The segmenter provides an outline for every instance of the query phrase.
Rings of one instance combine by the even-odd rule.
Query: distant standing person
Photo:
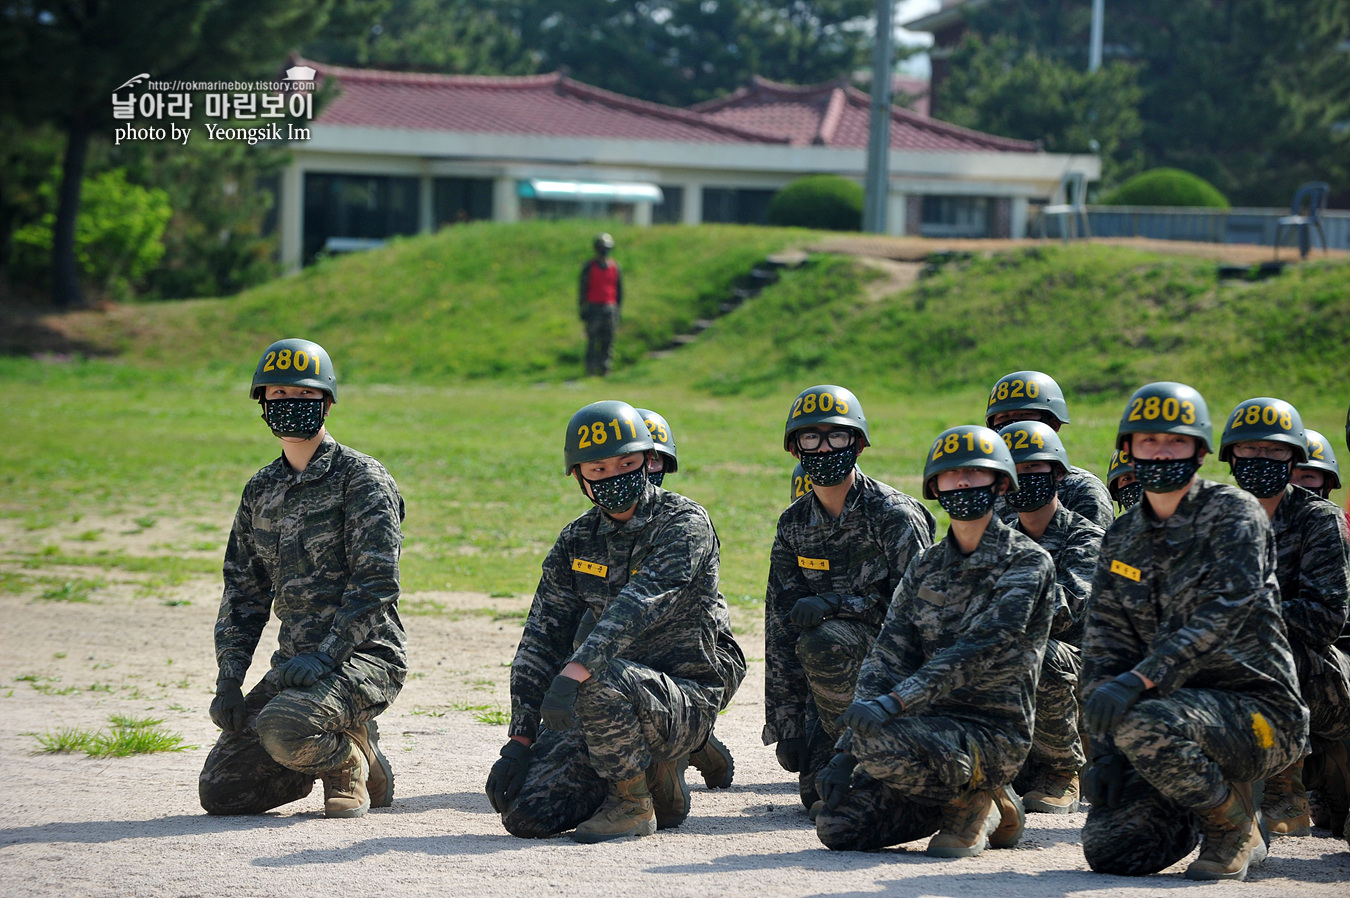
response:
[[[199,799],[207,813],[222,815],[258,814],[308,796],[317,777],[324,781],[325,817],[362,817],[370,807],[391,806],[394,783],[389,763],[379,748],[375,719],[399,695],[407,669],[406,639],[397,611],[404,502],[392,477],[377,460],[337,443],[325,430],[325,420],[336,399],[336,376],[326,350],[308,340],[288,339],[271,344],[258,362],[249,393],[281,447],[281,456],[254,475],[245,487],[228,542],[223,568],[224,588],[214,634],[219,675],[209,715],[222,731],[199,777]],[[241,685],[271,614],[279,619],[278,647],[264,676],[245,696]]]
[[[614,240],[609,233],[600,233],[593,242],[595,255],[583,265],[580,277],[578,296],[580,317],[585,325],[587,336],[586,367],[588,376],[606,376],[610,371],[614,332],[618,324],[623,297],[622,273],[619,265],[610,255],[614,248]]]

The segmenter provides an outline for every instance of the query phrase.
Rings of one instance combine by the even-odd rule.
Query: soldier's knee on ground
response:
[[[284,693],[272,701],[259,713],[255,727],[263,747],[277,763],[293,768],[308,766],[305,749],[315,737],[324,732],[318,718],[317,709],[314,705]]]
[[[533,812],[533,807],[528,803],[518,800],[502,816],[503,826],[510,834],[522,838],[540,839],[548,837],[562,831],[555,821]]]
[[[1120,806],[1113,809],[1100,804],[1091,806],[1081,835],[1085,859],[1095,872],[1112,875],[1141,876],[1159,872],[1186,857],[1199,844],[1200,832],[1199,819],[1194,813],[1173,803],[1132,771],[1126,774],[1124,790]]]

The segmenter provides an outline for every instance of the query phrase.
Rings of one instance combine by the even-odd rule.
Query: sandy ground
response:
[[[323,819],[321,787],[306,799],[257,818],[209,818],[197,806],[195,779],[216,732],[206,713],[214,677],[211,636],[218,586],[208,577],[168,589],[147,587],[112,570],[88,603],[37,601],[38,587],[0,599],[0,895],[230,896],[315,894],[488,895],[552,894],[686,896],[718,895],[851,896],[878,894],[953,896],[998,893],[1010,896],[1153,895],[1174,889],[1224,889],[1250,896],[1347,895],[1350,859],[1345,843],[1325,836],[1279,840],[1270,859],[1245,885],[1205,886],[1184,882],[1178,867],[1145,881],[1099,876],[1088,872],[1077,839],[1084,817],[1032,815],[1021,846],[960,862],[928,859],[921,843],[875,853],[834,853],[822,848],[797,801],[795,784],[758,740],[762,722],[762,638],[750,617],[740,621],[753,667],[740,694],[716,729],[737,757],[735,784],[729,791],[707,791],[692,769],[693,813],[684,826],[645,839],[582,847],[564,836],[529,843],[506,835],[481,791],[504,736],[504,726],[477,721],[472,706],[507,707],[508,669],[528,600],[468,594],[424,594],[406,597],[407,608],[435,600],[442,613],[407,615],[412,678],[396,705],[381,719],[382,743],[396,770],[396,804],[354,820]],[[34,735],[73,726],[100,728],[112,714],[156,717],[196,747],[183,752],[97,760],[78,754],[40,754]],[[255,663],[254,677],[263,667],[276,634],[269,628]]]

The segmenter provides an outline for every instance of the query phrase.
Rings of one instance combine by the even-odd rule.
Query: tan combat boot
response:
[[[1303,780],[1304,759],[1299,759],[1294,764],[1271,776],[1265,782],[1265,792],[1261,807],[1261,813],[1272,836],[1307,836],[1311,834],[1312,817]]]
[[[379,734],[376,721],[372,719],[348,733],[365,757],[369,770],[367,789],[370,796],[370,806],[374,808],[383,808],[392,806],[394,790],[394,776],[389,761],[380,749],[378,742]]]
[[[690,764],[700,771],[708,788],[727,788],[731,786],[734,774],[734,761],[728,748],[710,732],[707,740],[703,746],[690,755]]]
[[[1023,796],[1026,811],[1054,814],[1069,814],[1079,810],[1080,783],[1077,769],[1060,771],[1047,770],[1038,777],[1032,789]]]
[[[653,765],[646,773],[646,782],[649,792],[658,830],[676,827],[685,822],[690,810],[690,791],[684,777],[691,756],[682,756],[674,760]]]
[[[369,776],[369,766],[363,753],[354,742],[349,742],[349,751],[346,759],[339,767],[322,774],[325,802],[324,816],[331,818],[349,818],[363,816],[371,806],[370,796],[367,790],[367,780]]]
[[[578,825],[573,834],[574,841],[589,844],[630,836],[651,836],[658,828],[645,773],[631,779],[610,783],[609,793],[601,806],[589,819]]]
[[[1000,825],[1002,816],[1000,809],[996,806],[994,793],[990,790],[973,790],[963,794],[942,808],[942,821],[940,830],[929,842],[925,853],[932,857],[952,858],[973,857],[979,855],[989,845],[989,837]]]
[[[1018,797],[1010,784],[993,790],[995,807],[999,815],[999,824],[989,836],[989,846],[996,849],[1013,848],[1019,842],[1024,830],[1025,822],[1025,810],[1023,800]]]
[[[1229,796],[1217,807],[1197,812],[1201,820],[1203,839],[1200,856],[1185,870],[1185,878],[1193,880],[1245,880],[1250,867],[1259,865],[1267,856],[1267,848],[1260,832],[1257,810],[1254,805],[1251,783],[1229,783]]]

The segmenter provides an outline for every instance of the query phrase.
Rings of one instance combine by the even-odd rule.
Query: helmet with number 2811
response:
[[[250,390],[250,397],[255,400],[262,398],[264,386],[288,386],[316,388],[325,392],[335,404],[337,381],[332,363],[326,351],[319,344],[301,338],[288,338],[273,343],[265,350],[256,367]]]
[[[991,427],[996,416],[1003,413],[1022,411],[1031,411],[1047,414],[1059,425],[1071,423],[1063,392],[1055,380],[1042,372],[1027,370],[1010,373],[999,379],[991,390],[986,410],[986,424]]]
[[[929,499],[937,499],[936,478],[944,471],[966,468],[984,468],[1008,477],[1010,492],[1018,489],[1017,470],[1010,451],[1002,438],[991,429],[977,425],[962,425],[945,430],[934,440],[927,454],[923,476],[923,497]]]
[[[1307,441],[1304,426],[1299,412],[1287,401],[1271,397],[1257,397],[1239,403],[1228,418],[1221,440],[1219,455],[1221,461],[1230,461],[1233,457],[1236,444],[1251,441],[1263,441],[1284,444],[1289,446],[1297,463],[1301,464],[1307,455]]]
[[[606,400],[589,404],[575,412],[569,423],[564,448],[565,474],[570,474],[576,465],[601,459],[654,450],[655,446],[644,420],[635,408],[623,401]]]
[[[799,430],[820,425],[839,425],[854,430],[862,447],[870,445],[867,421],[860,403],[851,391],[836,385],[817,385],[803,391],[796,397],[789,411],[784,433],[784,450],[791,451],[792,435]]]
[[[1193,387],[1175,382],[1154,382],[1137,389],[1128,402],[1121,418],[1116,441],[1116,448],[1129,448],[1129,436],[1135,433],[1168,433],[1194,437],[1206,451],[1213,451],[1213,439],[1211,421],[1205,400]]]

